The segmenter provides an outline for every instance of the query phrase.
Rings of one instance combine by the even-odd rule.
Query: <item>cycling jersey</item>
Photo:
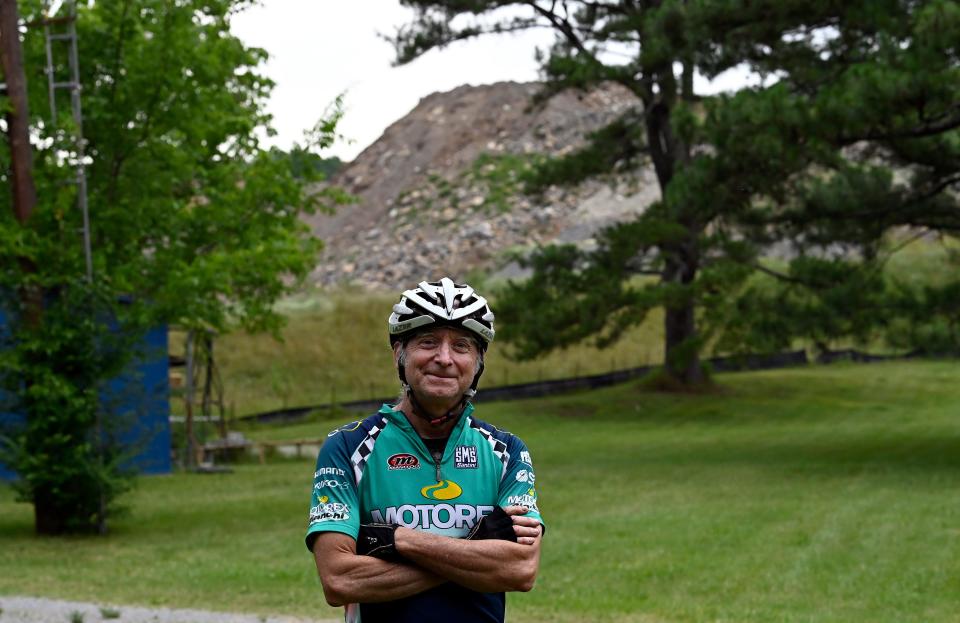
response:
[[[451,432],[441,460],[437,463],[405,415],[387,404],[367,419],[349,424],[330,433],[319,454],[315,474],[306,540],[309,549],[313,534],[326,531],[341,532],[357,539],[360,523],[390,523],[462,539],[479,519],[497,506],[522,505],[530,509],[527,515],[541,521],[535,487],[535,476],[529,451],[518,437],[472,417],[473,406],[469,403]],[[504,593],[479,593],[449,582],[424,592],[396,601],[348,607],[347,621],[413,623],[454,621],[458,623],[504,621],[505,602]]]

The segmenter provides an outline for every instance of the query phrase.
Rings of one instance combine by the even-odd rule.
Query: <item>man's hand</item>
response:
[[[514,540],[520,544],[528,545],[532,545],[542,533],[543,527],[537,519],[523,516],[529,511],[528,507],[513,505],[504,509],[505,514],[509,516],[512,522],[515,536]]]
[[[471,540],[494,539],[506,540],[526,545],[532,545],[543,530],[539,521],[533,518],[522,516],[529,512],[528,507],[513,505],[504,508],[498,507],[481,519],[468,534],[466,538]]]
[[[513,505],[503,508],[495,507],[493,512],[483,517],[465,539],[456,539],[429,533],[425,531],[400,527],[395,532],[397,548],[406,561],[464,587],[481,592],[527,591],[533,588],[539,565],[542,526],[536,518],[519,516],[530,512],[528,508]]]
[[[397,561],[401,559],[395,547],[395,531],[399,524],[373,523],[369,524],[361,524],[356,544],[357,555],[367,555],[391,561]]]
[[[503,508],[496,506],[493,511],[482,517],[470,531],[466,537],[467,539],[472,540],[499,539],[517,542],[517,535],[514,530],[513,521]]]

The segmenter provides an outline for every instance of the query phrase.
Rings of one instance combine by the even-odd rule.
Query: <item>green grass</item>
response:
[[[522,435],[534,454],[544,515],[549,526],[536,590],[508,597],[508,617],[514,621],[757,622],[865,621],[883,623],[960,621],[960,512],[955,493],[960,487],[960,366],[955,362],[900,362],[859,366],[843,365],[720,376],[717,392],[697,395],[666,395],[641,392],[636,384],[539,400],[481,405],[479,415]],[[149,604],[320,617],[338,615],[324,605],[310,558],[301,542],[312,470],[310,461],[283,461],[263,467],[243,464],[233,474],[144,478],[129,499],[133,512],[106,538],[39,539],[32,536],[30,507],[15,503],[6,488],[0,494],[0,594],[25,594],[126,604]],[[325,435],[334,422],[322,421],[278,430],[304,437]]]
[[[230,334],[217,340],[215,352],[224,383],[226,401],[234,413],[243,415],[281,408],[389,396],[399,392],[399,387],[386,334],[386,321],[396,297],[389,295],[337,291],[286,301],[281,309],[289,319],[280,343],[268,335]],[[646,323],[628,332],[620,343],[606,350],[583,345],[552,353],[535,361],[515,362],[505,356],[505,346],[496,341],[488,353],[483,384],[487,387],[608,372],[615,369],[651,364],[662,360],[662,313],[651,313]],[[182,354],[182,334],[174,332],[171,337],[171,352]],[[182,401],[173,398],[171,405],[175,412],[182,412]]]

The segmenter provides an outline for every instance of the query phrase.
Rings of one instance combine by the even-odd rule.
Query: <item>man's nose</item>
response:
[[[436,351],[435,358],[438,362],[445,364],[452,363],[452,348],[450,344],[445,341],[442,341]]]

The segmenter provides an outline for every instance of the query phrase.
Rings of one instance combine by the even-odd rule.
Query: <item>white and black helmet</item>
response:
[[[471,286],[464,284],[455,284],[449,277],[443,277],[439,282],[420,282],[418,287],[404,292],[399,303],[393,305],[393,311],[388,319],[389,337],[391,346],[398,341],[403,341],[429,325],[446,326],[464,329],[476,335],[481,349],[485,351],[488,345],[494,338],[495,332],[493,324],[494,316],[485,299],[477,294]]]

